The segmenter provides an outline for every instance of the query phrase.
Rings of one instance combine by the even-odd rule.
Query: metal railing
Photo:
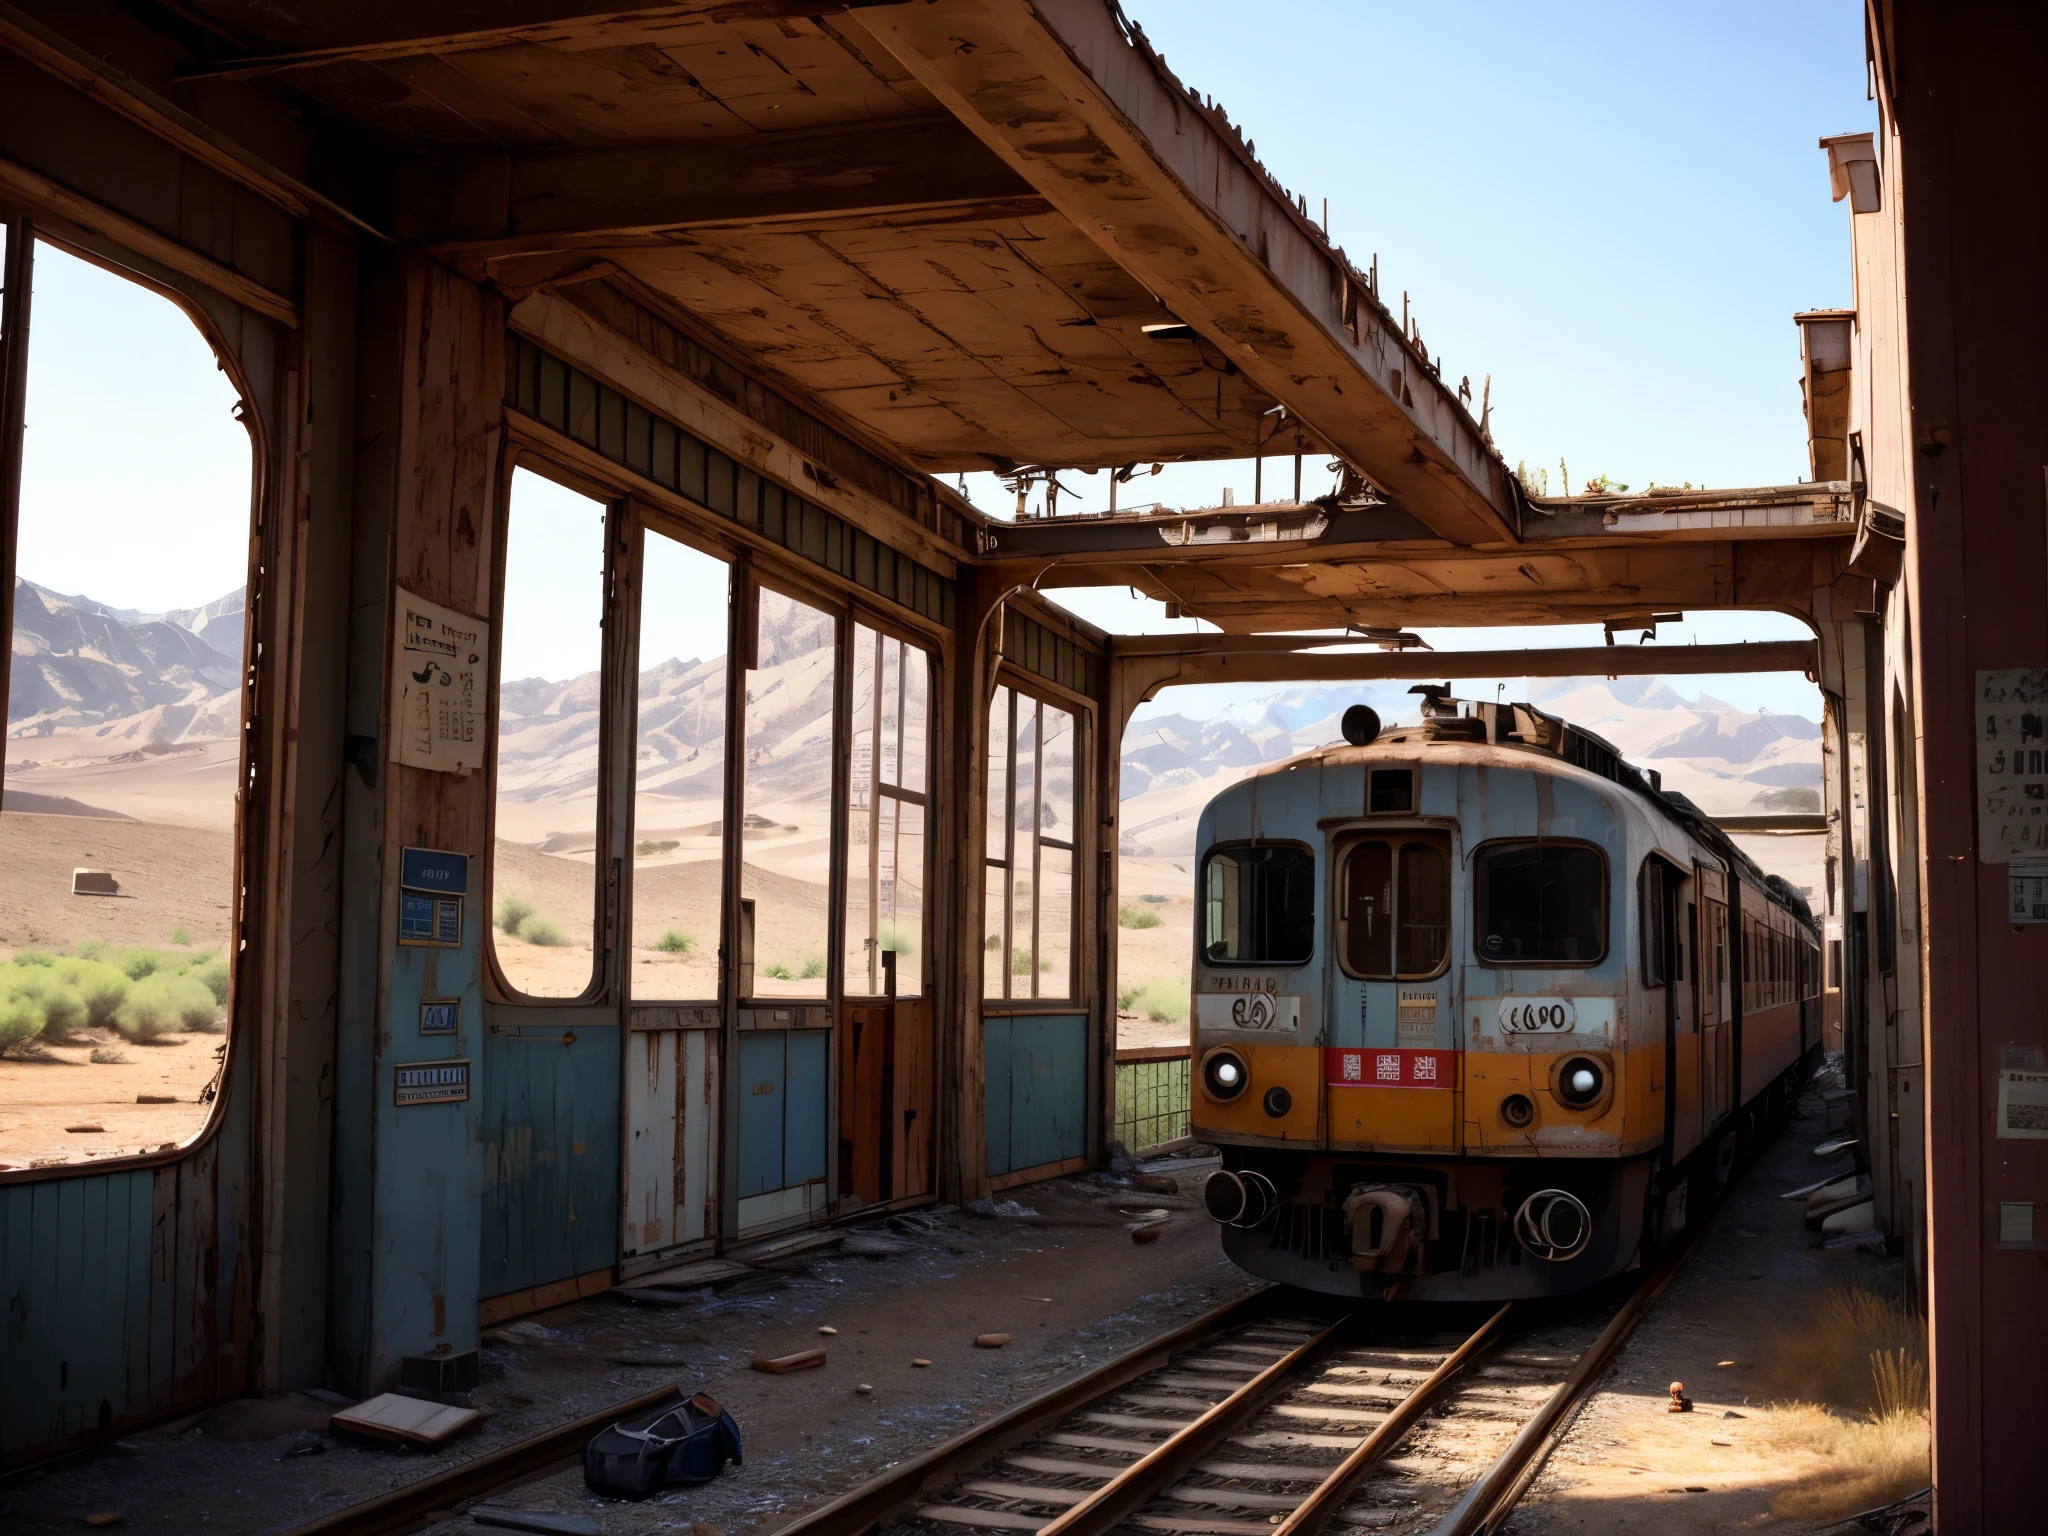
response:
[[[1115,1132],[1117,1140],[1134,1155],[1186,1140],[1191,1134],[1190,1105],[1190,1051],[1188,1046],[1118,1049],[1115,1054]]]

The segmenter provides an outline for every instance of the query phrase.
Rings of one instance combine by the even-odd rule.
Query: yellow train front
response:
[[[1346,715],[1347,742],[1265,768],[1216,796],[1200,822],[1193,994],[1193,1131],[1224,1154],[1204,1193],[1230,1259],[1253,1274],[1312,1290],[1421,1300],[1492,1299],[1572,1292],[1655,1254],[1725,1182],[1740,1152],[1784,1110],[1820,1039],[1818,936],[1801,897],[1761,871],[1682,797],[1661,792],[1598,738],[1524,705],[1462,705],[1430,689],[1421,724],[1383,734],[1367,709]]]

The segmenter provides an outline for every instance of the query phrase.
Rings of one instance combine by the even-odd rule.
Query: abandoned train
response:
[[[1795,889],[1765,874],[1686,798],[1641,775],[1599,738],[1523,704],[1463,704],[1430,687],[1419,725],[1384,733],[1361,705],[1345,717],[1346,742],[1268,766],[1215,797],[1199,824],[1193,1012],[1193,1134],[1223,1149],[1204,1196],[1231,1259],[1250,1273],[1312,1290],[1433,1300],[1506,1298],[1570,1292],[1653,1256],[1726,1180],[1739,1152],[1782,1112],[1821,1041],[1820,953],[1814,921]]]

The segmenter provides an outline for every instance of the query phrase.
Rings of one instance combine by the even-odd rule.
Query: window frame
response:
[[[239,420],[249,437],[249,495],[244,514],[244,627],[233,855],[230,864],[230,937],[224,948],[231,986],[224,1010],[223,1054],[206,1112],[186,1138],[151,1151],[82,1158],[72,1162],[0,1169],[0,1188],[176,1165],[194,1156],[220,1133],[233,1110],[235,1063],[246,1029],[258,1028],[256,993],[248,971],[259,959],[254,937],[264,921],[278,857],[249,832],[263,825],[282,787],[274,782],[272,740],[263,701],[273,696],[286,649],[262,643],[270,635],[273,598],[291,605],[306,583],[303,571],[281,588],[269,576],[280,570],[279,529],[290,524],[276,509],[271,407],[279,402],[276,390],[253,387],[242,353],[226,340],[217,313],[223,303],[241,318],[258,313],[203,283],[176,273],[152,276],[142,262],[122,261],[129,248],[117,241],[87,246],[40,220],[35,209],[18,198],[0,196],[0,222],[5,224],[5,300],[0,320],[0,368],[23,382],[23,407],[33,346],[35,246],[44,245],[163,298],[192,325],[243,403]],[[18,525],[0,541],[0,576],[5,578],[11,630],[14,581],[18,580],[19,487],[26,460],[25,446],[4,472],[11,473]],[[12,649],[10,632],[9,661],[0,667],[0,676],[11,688]]]
[[[1587,839],[1511,836],[1490,839],[1473,846],[1466,858],[1471,867],[1470,890],[1470,945],[1475,962],[1496,970],[1547,969],[1591,970],[1605,964],[1613,953],[1612,866],[1604,847]],[[1595,958],[1585,960],[1489,959],[1481,952],[1480,939],[1486,929],[1480,906],[1483,894],[1479,873],[1481,856],[1508,847],[1554,847],[1590,850],[1599,860],[1602,874],[1598,883],[1601,905],[1601,950]]]
[[[1420,769],[1418,764],[1376,766],[1368,767],[1365,803],[1365,814],[1369,817],[1415,816],[1419,814]],[[1391,776],[1396,774],[1406,775],[1408,779],[1407,805],[1396,809],[1376,810],[1373,804],[1374,782],[1383,775]]]
[[[605,856],[612,844],[620,650],[620,598],[622,574],[630,567],[637,597],[639,517],[631,493],[581,473],[539,447],[513,439],[506,443],[494,498],[490,624],[489,748],[484,779],[485,819],[480,913],[485,1000],[495,1006],[570,1008],[600,1005],[612,997],[618,942],[607,923],[609,903],[616,898],[622,919],[628,908],[623,892],[614,897],[605,876]],[[495,914],[501,670],[505,629],[504,594],[515,471],[523,469],[604,507],[597,786],[595,814],[596,848],[592,879],[592,973],[586,989],[572,996],[544,997],[526,993],[511,982],[499,959]],[[637,608],[631,622],[637,660]],[[622,561],[622,543],[632,540],[630,555]],[[630,836],[631,809],[625,818]]]
[[[984,935],[989,925],[988,886],[990,871],[1002,870],[1004,895],[1000,955],[1001,991],[989,995],[986,940],[982,939],[979,1006],[984,1010],[1029,1008],[1050,1005],[1077,1010],[1087,1005],[1079,956],[1084,933],[1082,835],[1088,817],[1085,731],[1090,717],[1085,703],[1025,681],[1013,668],[998,667],[983,714],[980,759],[985,780],[991,740],[986,722],[1003,690],[1008,690],[1011,701],[1007,725],[1003,792],[1005,833],[1001,855],[988,846],[988,786],[984,783],[981,876]],[[1072,721],[1074,772],[1072,840],[1049,839],[1034,831],[1031,862],[1032,914],[1031,950],[1034,988],[1038,985],[1043,891],[1041,851],[1048,846],[1069,852],[1068,962],[1063,992],[1019,996],[1014,992],[1015,904],[1017,745],[1019,701],[1029,701],[1041,711],[1049,707],[1067,714]],[[1044,782],[1044,734],[1042,726],[1036,733],[1032,783],[1041,792]]]
[[[1207,872],[1211,861],[1217,854],[1244,848],[1293,848],[1306,854],[1310,864],[1312,888],[1320,888],[1322,882],[1315,878],[1316,849],[1307,841],[1284,838],[1243,838],[1213,843],[1203,853],[1197,869],[1197,910],[1195,927],[1198,964],[1213,969],[1298,969],[1314,964],[1319,934],[1317,914],[1312,911],[1308,927],[1310,937],[1309,952],[1299,960],[1289,961],[1260,958],[1213,960],[1208,957],[1206,904]]]
[[[857,604],[851,607],[845,625],[847,728],[841,754],[846,763],[842,800],[847,823],[843,850],[847,888],[853,878],[851,826],[852,754],[856,726],[852,719],[854,664],[852,652],[857,630],[865,627],[882,641],[892,641],[923,656],[925,665],[924,788],[915,792],[883,784],[875,774],[871,826],[879,823],[880,800],[886,798],[918,806],[924,811],[921,938],[916,964],[917,990],[887,1000],[909,1002],[932,997],[931,951],[932,875],[936,836],[934,820],[937,723],[940,701],[940,653],[910,631]],[[870,1001],[884,998],[885,994],[854,993],[842,973],[841,995]],[[846,960],[843,941],[839,960],[843,974]],[[843,898],[838,904],[844,914],[848,904]],[[880,708],[880,693],[877,689],[876,708]]]
[[[626,802],[622,835],[626,849],[636,849],[639,834],[638,815],[639,675],[643,671],[642,608],[646,598],[645,575],[647,538],[654,535],[726,566],[727,604],[725,687],[728,702],[724,729],[729,733],[734,678],[731,613],[746,578],[746,564],[731,547],[635,494],[622,493],[627,503],[630,580],[617,582],[631,636],[631,657],[621,660],[632,681],[629,696],[621,700],[631,714],[629,765],[620,788]],[[720,958],[715,961],[716,979],[711,997],[668,996],[634,991],[631,963],[622,968],[620,982],[624,1001],[631,1006],[722,1005],[728,971]],[[623,859],[618,930],[630,957],[637,892],[638,863],[629,855]],[[732,858],[733,841],[730,828],[721,828],[718,924],[714,954],[722,958],[726,952],[729,915],[724,893],[725,871]],[[731,742],[726,739],[721,767],[721,821],[733,774]]]
[[[1450,829],[1432,826],[1378,827],[1347,833],[1333,843],[1330,874],[1333,950],[1341,973],[1349,979],[1373,983],[1418,982],[1441,978],[1452,964],[1453,936],[1447,931],[1439,964],[1427,972],[1402,972],[1399,968],[1400,943],[1399,922],[1403,906],[1399,858],[1403,842],[1412,840],[1434,848],[1442,855],[1445,873],[1447,929],[1453,927],[1457,908],[1454,887],[1457,863]],[[1389,940],[1393,970],[1381,976],[1352,969],[1350,960],[1348,891],[1346,885],[1349,861],[1356,850],[1367,843],[1380,843],[1389,849],[1394,893],[1393,929]]]

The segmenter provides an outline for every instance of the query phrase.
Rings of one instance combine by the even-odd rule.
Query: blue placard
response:
[[[432,998],[422,1000],[421,1007],[419,1033],[424,1036],[435,1035],[452,1035],[458,1033],[459,1013],[459,999]]]
[[[467,889],[468,858],[466,854],[407,847],[402,850],[401,885],[407,889],[425,891],[443,895],[464,895]]]
[[[398,938],[401,943],[433,944],[435,936],[435,908],[437,904],[434,897],[401,891]]]

